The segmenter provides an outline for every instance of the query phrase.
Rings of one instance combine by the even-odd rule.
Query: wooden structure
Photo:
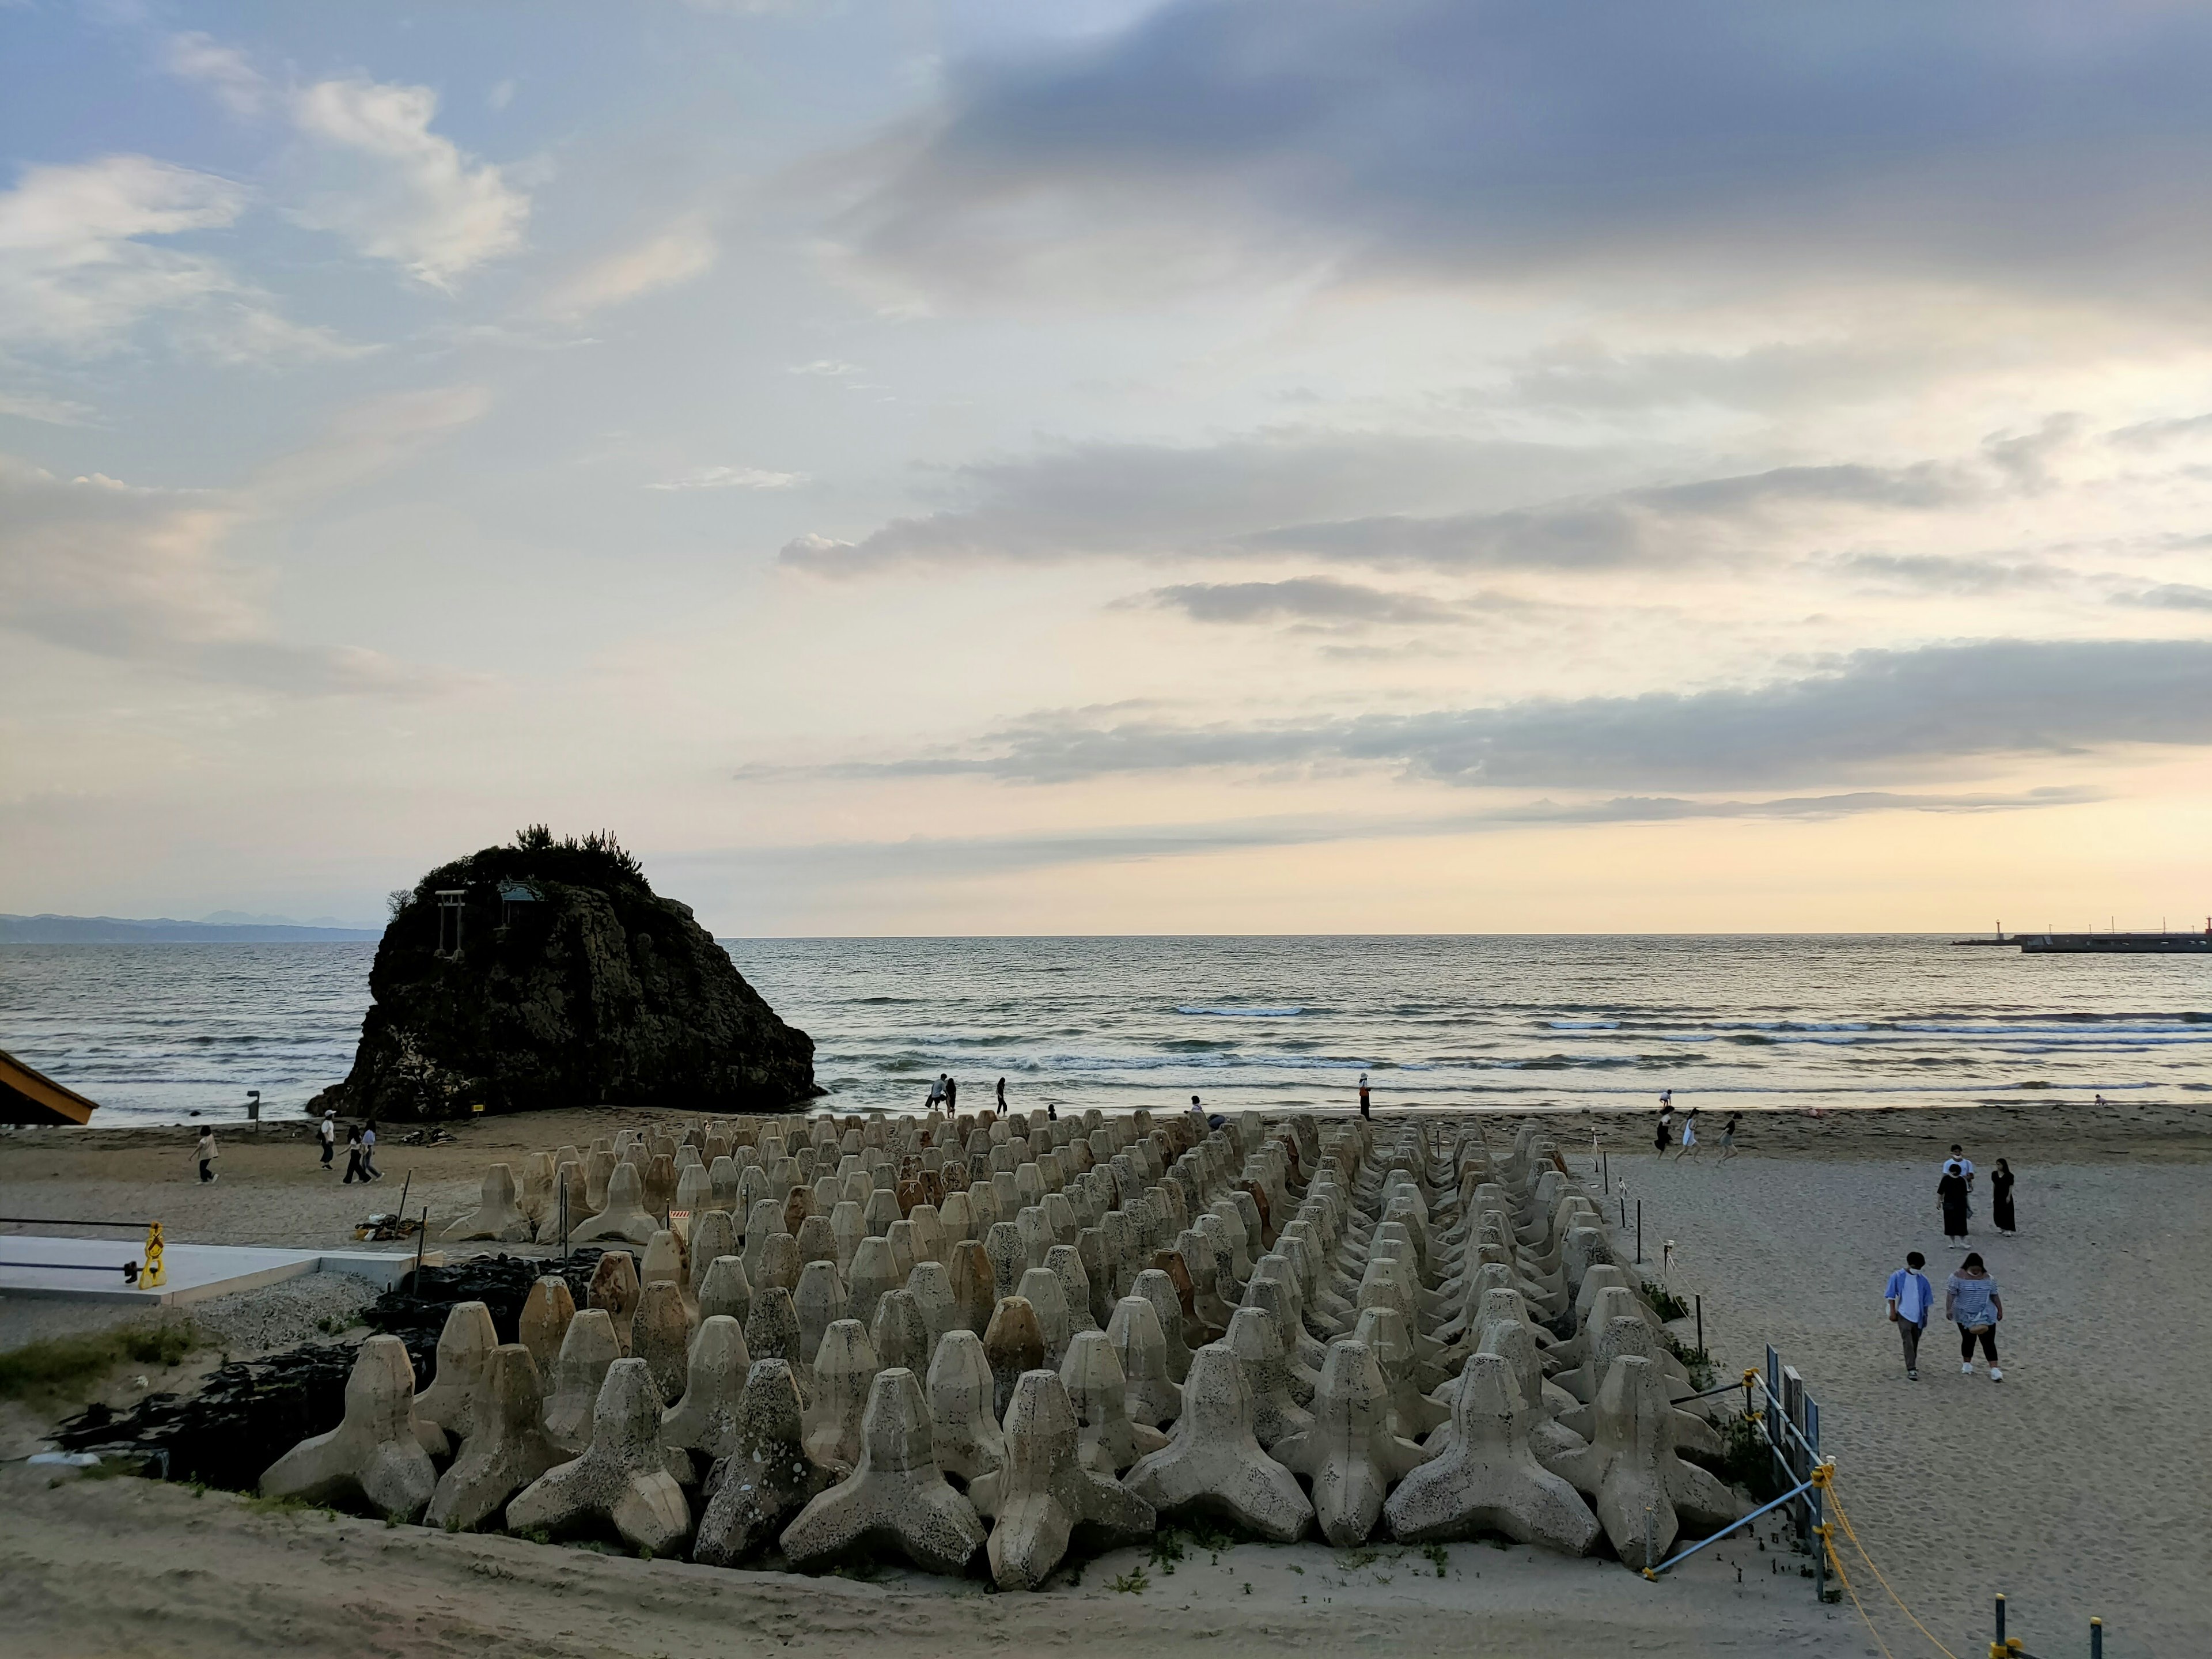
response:
[[[0,1123],[20,1125],[87,1125],[97,1104],[52,1079],[4,1051],[0,1051]]]

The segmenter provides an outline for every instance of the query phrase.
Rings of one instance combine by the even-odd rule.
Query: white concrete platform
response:
[[[0,1297],[57,1298],[146,1305],[179,1305],[254,1289],[319,1271],[345,1272],[391,1289],[416,1262],[414,1251],[325,1251],[168,1243],[164,1253],[165,1285],[141,1290],[124,1279],[123,1263],[143,1260],[143,1236],[125,1233],[113,1239],[85,1239],[0,1234]],[[426,1266],[442,1261],[442,1253],[424,1255]]]

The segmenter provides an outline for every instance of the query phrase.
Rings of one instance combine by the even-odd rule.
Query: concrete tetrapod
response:
[[[542,1392],[538,1368],[526,1346],[518,1343],[495,1347],[486,1364],[473,1415],[476,1427],[461,1446],[453,1463],[439,1480],[424,1520],[426,1525],[453,1530],[471,1530],[498,1512],[510,1498],[567,1456],[544,1431]]]
[[[1012,1294],[1000,1300],[982,1342],[994,1381],[993,1416],[1002,1420],[1015,1384],[1023,1373],[1044,1365],[1047,1356],[1042,1328],[1035,1307],[1024,1297]]]
[[[929,1336],[912,1291],[902,1286],[885,1292],[878,1301],[869,1330],[870,1340],[882,1367],[900,1366],[915,1370],[917,1376],[927,1376],[932,1355]]]
[[[1421,1448],[1391,1433],[1387,1390],[1381,1370],[1367,1346],[1347,1337],[1331,1343],[1316,1392],[1311,1428],[1279,1441],[1269,1453],[1277,1462],[1310,1481],[1314,1509],[1324,1536],[1334,1546],[1345,1548],[1364,1542],[1374,1529],[1389,1488],[1426,1459]]]
[[[956,1328],[940,1340],[927,1373],[927,1401],[932,1420],[935,1456],[942,1471],[969,1487],[1004,1466],[1006,1449],[1000,1421],[993,1410],[994,1384],[981,1338],[963,1328]]]
[[[679,1400],[685,1389],[690,1328],[679,1284],[674,1279],[656,1279],[645,1286],[632,1320],[630,1353],[646,1363],[665,1406]]]
[[[650,1244],[653,1233],[659,1229],[659,1223],[645,1209],[643,1187],[635,1164],[617,1164],[609,1176],[605,1208],[574,1228],[569,1235],[572,1244],[612,1239],[626,1241],[641,1249]]]
[[[800,1346],[796,1358],[801,1365],[811,1367],[823,1334],[831,1324],[848,1316],[847,1291],[834,1262],[823,1259],[809,1261],[802,1271],[792,1299],[799,1323]]]
[[[1152,1429],[1174,1420],[1182,1410],[1182,1395],[1168,1374],[1164,1338],[1158,1315],[1149,1300],[1133,1295],[1117,1301],[1106,1333],[1127,1381],[1126,1411],[1132,1422]]]
[[[1164,1516],[1193,1513],[1224,1517],[1274,1542],[1293,1542],[1314,1518],[1313,1507],[1290,1472],[1263,1452],[1254,1433],[1252,1401],[1240,1360],[1224,1342],[1201,1347],[1182,1388],[1182,1421],[1169,1446],[1140,1460],[1126,1476],[1126,1486]]]
[[[1570,1483],[1544,1469],[1528,1443],[1530,1417],[1509,1360],[1495,1353],[1478,1352],[1468,1358],[1454,1399],[1452,1430],[1439,1455],[1411,1473],[1384,1504],[1384,1516],[1394,1537],[1406,1542],[1458,1540],[1490,1531],[1571,1554],[1584,1553],[1596,1537],[1598,1523]]]
[[[607,1369],[621,1355],[610,1316],[605,1310],[591,1309],[577,1314],[568,1326],[553,1373],[553,1392],[545,1407],[544,1426],[556,1445],[568,1455],[579,1455],[589,1441],[592,1416]]]
[[[1156,1429],[1132,1422],[1127,1411],[1127,1380],[1110,1339],[1101,1330],[1079,1332],[1072,1339],[1060,1372],[1078,1420],[1079,1452],[1086,1466],[1103,1475],[1118,1475],[1145,1455],[1164,1448],[1169,1437]]]
[[[596,1267],[587,1293],[587,1307],[607,1312],[622,1354],[629,1353],[631,1322],[641,1290],[634,1258],[628,1251],[609,1250],[604,1253]]]
[[[874,1376],[882,1369],[865,1328],[854,1318],[834,1321],[823,1336],[814,1361],[814,1387],[805,1439],[808,1452],[818,1462],[854,1465],[860,1455],[860,1425]]]
[[[572,1293],[565,1279],[549,1273],[534,1280],[518,1317],[518,1339],[531,1352],[541,1380],[550,1377],[575,1310]]]
[[[444,1323],[437,1346],[436,1369],[431,1386],[416,1397],[414,1407],[417,1419],[434,1424],[457,1440],[475,1431],[474,1404],[489,1357],[499,1343],[488,1306],[480,1301],[455,1304]]]
[[[441,1236],[445,1241],[483,1240],[507,1243],[532,1242],[537,1229],[519,1206],[517,1187],[511,1166],[497,1163],[489,1167],[483,1180],[479,1207],[456,1220]]]
[[[987,1549],[994,1579],[1001,1589],[1036,1589],[1061,1561],[1077,1527],[1085,1527],[1108,1545],[1132,1541],[1154,1529],[1155,1516],[1152,1506],[1112,1479],[1085,1466],[1079,1453],[1079,1425],[1066,1390],[1057,1373],[1038,1369],[1020,1377],[1005,1420],[1008,1461],[1000,1479],[997,1512]]]
[[[702,1322],[715,1315],[726,1315],[743,1322],[751,1311],[752,1294],[741,1257],[732,1254],[714,1258],[707,1267],[697,1291],[697,1309]]]
[[[735,1446],[741,1392],[752,1364],[738,1321],[724,1314],[707,1317],[690,1346],[684,1388],[681,1398],[663,1413],[659,1435],[664,1446],[698,1455],[701,1469],[729,1455]]]
[[[777,1285],[757,1292],[751,1311],[744,1323],[744,1334],[748,1351],[756,1359],[781,1358],[789,1362],[803,1406],[811,1399],[810,1367],[801,1358],[799,1322],[789,1291]]]
[[[1616,1360],[1630,1355],[1652,1360],[1665,1385],[1672,1382],[1656,1360],[1656,1344],[1651,1328],[1640,1316],[1629,1312],[1608,1318],[1598,1331],[1589,1359],[1578,1372],[1563,1373],[1553,1386],[1564,1395],[1571,1390],[1594,1403],[1567,1407],[1557,1413],[1562,1426],[1586,1439],[1595,1437],[1595,1397],[1601,1391],[1604,1376]],[[1708,1420],[1676,1407],[1671,1414],[1671,1433],[1677,1451],[1716,1460],[1723,1455],[1723,1445]]]
[[[728,1455],[714,1465],[705,1484],[706,1503],[695,1541],[693,1560],[729,1567],[771,1543],[779,1531],[811,1501],[849,1472],[842,1466],[825,1468],[805,1452],[799,1395],[788,1361],[773,1358],[753,1362],[738,1400],[733,1443]]]
[[[258,1488],[264,1498],[297,1498],[322,1504],[360,1499],[379,1513],[411,1521],[424,1510],[436,1487],[437,1475],[416,1427],[413,1369],[404,1343],[396,1335],[372,1335],[362,1346],[344,1389],[344,1418],[336,1429],[300,1442],[263,1473]]]
[[[1290,1394],[1283,1346],[1274,1328],[1273,1316],[1257,1306],[1239,1309],[1231,1320],[1224,1340],[1240,1358],[1255,1401],[1255,1437],[1272,1452],[1279,1441],[1312,1430],[1316,1416],[1297,1405]]]
[[[667,1467],[658,1437],[664,1407],[644,1360],[626,1358],[611,1364],[595,1407],[591,1442],[581,1455],[548,1472],[507,1504],[507,1524],[509,1531],[545,1530],[562,1536],[608,1529],[630,1548],[665,1553],[690,1535],[691,1514],[681,1487]]]
[[[923,1570],[957,1575],[986,1540],[986,1528],[972,1504],[948,1484],[933,1457],[931,1419],[914,1373],[895,1367],[876,1375],[862,1422],[860,1464],[848,1478],[810,1502],[781,1536],[782,1549],[793,1565],[804,1570],[850,1554],[871,1556],[888,1547]]]
[[[1650,1359],[1628,1355],[1611,1363],[1595,1403],[1595,1433],[1588,1449],[1557,1461],[1559,1472],[1580,1492],[1594,1500],[1596,1514],[1623,1563],[1637,1569],[1656,1567],[1675,1542],[1681,1519],[1715,1530],[1741,1518],[1745,1508],[1734,1494],[1707,1472],[1680,1461],[1674,1448],[1671,1420],[1674,1414],[1663,1380]]]

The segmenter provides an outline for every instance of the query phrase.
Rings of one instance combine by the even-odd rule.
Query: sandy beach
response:
[[[1755,1364],[1771,1341],[1820,1401],[1843,1504],[1888,1583],[1954,1655],[1981,1650],[1991,1595],[2003,1590],[2031,1652],[2085,1653],[2088,1616],[2102,1614],[2113,1659],[2212,1651],[2212,1567],[2194,1425],[2211,1404],[2194,1336],[2212,1311],[2204,1233],[2192,1223],[2212,1155],[2207,1118],[2182,1107],[2122,1107],[2104,1116],[1991,1109],[1749,1117],[1729,1164],[1654,1159],[1644,1114],[1562,1115],[1559,1139],[1582,1172],[1593,1127],[1607,1173],[1644,1203],[1648,1273],[1672,1240],[1671,1289],[1703,1298],[1708,1342],[1723,1374]],[[1656,1587],[1611,1563],[1453,1545],[1443,1578],[1418,1551],[1241,1545],[1117,1592],[1144,1553],[1102,1556],[1073,1584],[1033,1596],[985,1595],[979,1585],[890,1572],[870,1583],[743,1573],[261,1510],[232,1496],[130,1480],[62,1480],[8,1466],[0,1540],[14,1564],[0,1594],[19,1651],[32,1655],[234,1653],[252,1637],[307,1653],[674,1654],[742,1632],[748,1645],[859,1655],[981,1641],[995,1650],[1253,1652],[1351,1644],[1404,1652],[1879,1654],[1850,1602],[1819,1606],[1795,1556],[1731,1540]],[[391,1207],[409,1170],[437,1223],[469,1203],[490,1158],[605,1130],[602,1114],[574,1113],[467,1124],[457,1146],[386,1149],[389,1180],[368,1194],[339,1186],[292,1127],[225,1136],[224,1180],[207,1189],[187,1179],[177,1131],[11,1135],[0,1141],[0,1211],[106,1214],[157,1204],[179,1238],[342,1243],[368,1210]],[[2020,1237],[1975,1236],[2005,1293],[2004,1383],[1960,1376],[1950,1328],[1930,1327],[1920,1383],[1906,1382],[1880,1298],[1886,1273],[1917,1247],[1938,1286],[1951,1266],[1933,1208],[1936,1160],[1956,1139],[1985,1170],[2001,1155],[2019,1171]],[[1875,1585],[1858,1581],[1892,1654],[1936,1654]],[[0,1304],[0,1348],[34,1333],[34,1304]]]

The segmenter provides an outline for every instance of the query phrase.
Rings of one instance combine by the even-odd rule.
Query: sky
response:
[[[1398,0],[652,0],[362,7],[23,0],[0,6],[0,911],[381,919],[387,892],[529,823],[612,831],[720,934],[1889,931],[2202,924],[2212,730],[2212,8],[2176,3]]]

